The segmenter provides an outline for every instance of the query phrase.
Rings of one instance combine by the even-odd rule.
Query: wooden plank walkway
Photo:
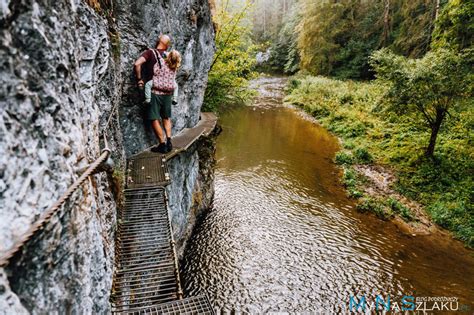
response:
[[[127,189],[125,189],[125,207],[119,214],[118,227],[116,241],[116,253],[114,277],[111,295],[112,314],[214,314],[212,307],[206,296],[190,297],[183,299],[179,276],[179,269],[168,208],[165,188],[170,182],[166,161],[186,150],[202,136],[209,136],[216,126],[217,118],[213,113],[202,113],[200,122],[195,127],[184,130],[173,139],[175,149],[166,155],[145,151],[131,157],[127,165]]]
[[[183,129],[180,133],[172,137],[173,145],[173,149],[170,153],[163,154],[165,160],[169,160],[180,153],[187,150],[188,148],[202,136],[207,137],[215,129],[217,122],[217,116],[213,113],[201,113],[200,119],[198,123],[195,127],[191,128],[187,128]],[[153,153],[149,150],[153,147],[149,147],[143,151],[131,156],[130,159],[135,159],[143,155],[150,153],[157,155],[161,155],[158,153]]]

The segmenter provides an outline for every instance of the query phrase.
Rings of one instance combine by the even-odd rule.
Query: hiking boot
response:
[[[160,144],[151,148],[151,150],[152,152],[164,154],[167,153],[167,145],[164,143],[160,143]]]
[[[172,151],[173,147],[172,145],[171,138],[168,138],[167,141],[166,145],[167,149],[167,153],[168,152]]]

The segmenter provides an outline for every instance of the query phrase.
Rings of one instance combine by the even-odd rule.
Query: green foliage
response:
[[[216,111],[220,106],[233,103],[242,103],[250,99],[252,92],[247,89],[248,84],[248,80],[253,78],[255,74],[253,70],[255,63],[254,55],[255,49],[250,40],[250,28],[240,23],[247,13],[248,6],[241,11],[234,13],[230,13],[221,8],[214,17],[215,22],[218,26],[216,37],[216,54],[208,78],[208,83],[204,99],[203,110],[208,111]]]
[[[296,6],[297,0],[252,0],[253,5],[254,3],[252,18],[253,16],[253,30],[252,39],[257,43],[272,42],[278,38],[280,30],[285,25],[285,20],[292,12],[293,7]]]
[[[413,58],[419,58],[425,55],[430,49],[432,35],[435,28],[434,38],[439,42],[458,43],[455,45],[466,47],[472,44],[473,30],[472,13],[473,5],[466,0],[448,0],[431,1],[423,0],[386,0],[370,1],[348,0],[331,1],[323,0],[296,0],[288,7],[289,0],[256,0],[256,9],[254,13],[254,41],[261,43],[271,43],[271,55],[269,64],[272,69],[294,74],[299,68],[316,75],[328,75],[343,79],[370,79],[374,76],[369,61],[369,56],[379,48],[387,47],[399,54]]]
[[[337,153],[335,157],[335,162],[340,165],[344,165],[345,164],[349,165],[353,164],[353,156],[343,151],[341,151]]]
[[[356,172],[351,167],[347,166],[348,167],[344,167],[343,182],[343,183],[347,190],[350,197],[355,198],[360,198],[364,195],[358,190],[358,178]]]
[[[413,215],[410,209],[405,206],[399,202],[399,201],[392,197],[391,197],[387,199],[387,204],[393,213],[399,214],[404,220],[408,222],[413,220]]]
[[[384,49],[374,53],[371,58],[371,62],[377,74],[377,78],[382,84],[386,84],[388,88],[384,98],[386,106],[398,114],[407,114],[416,113],[420,120],[420,125],[426,125],[431,131],[430,143],[427,148],[427,156],[433,156],[437,135],[446,116],[450,110],[458,110],[460,105],[464,104],[461,100],[466,97],[467,89],[472,83],[468,74],[472,66],[472,62],[464,62],[471,59],[449,50],[442,49],[430,52],[420,59],[409,59],[394,54]]]
[[[373,162],[373,158],[366,148],[358,148],[354,151],[354,155],[358,163],[365,164],[370,164]]]
[[[428,209],[429,212],[436,223],[445,228],[456,231],[459,238],[465,242],[470,248],[474,247],[474,226],[473,219],[474,213],[472,205],[467,204],[462,202],[441,200],[431,205]]]
[[[436,1],[414,0],[416,1],[395,1],[393,8],[391,37],[388,44],[383,46],[389,48],[399,54],[414,58],[420,58],[428,51],[430,46],[431,36],[435,22]],[[440,0],[441,8],[445,4],[446,0]]]
[[[297,22],[300,18],[298,5],[294,5],[292,10],[284,17],[280,31],[273,41],[270,49],[271,53],[269,63],[272,68],[277,71],[292,74],[299,70],[299,56],[297,46],[296,26]]]
[[[390,219],[393,215],[393,213],[389,210],[391,209],[386,208],[383,203],[376,199],[370,197],[366,197],[361,200],[361,202],[357,205],[357,209],[362,212],[371,212],[375,213],[378,217],[384,220],[386,220]]]
[[[354,149],[355,146],[353,142],[349,141],[345,141],[343,144],[343,146],[344,148],[349,150]]]
[[[298,34],[298,48],[300,52],[301,62],[301,67],[315,74],[323,74],[327,75],[331,74],[336,57],[335,56],[340,45],[334,40],[342,35],[349,28],[344,17],[347,11],[344,4],[321,1],[317,1],[305,0],[302,5],[302,18],[297,28]]]
[[[322,0],[302,0],[299,23],[296,29],[298,33],[298,47],[301,59],[301,68],[307,70],[316,75],[327,75],[345,79],[363,79],[372,78],[373,74],[369,62],[369,56],[375,51],[383,47],[388,47],[397,53],[414,58],[422,57],[429,49],[436,16],[436,1],[416,0],[409,1],[401,0],[360,1],[352,0],[328,1]],[[463,13],[456,12],[463,16],[462,22],[469,22],[468,10],[463,7]],[[469,27],[463,35],[458,32],[455,36],[466,36],[469,32]],[[440,0],[440,7],[444,6],[447,0]],[[462,0],[451,0],[457,2]]]
[[[396,171],[398,179],[395,187],[398,192],[423,204],[436,223],[453,231],[458,238],[473,246],[474,230],[474,210],[472,206],[472,193],[474,189],[474,152],[472,140],[474,136],[474,106],[470,94],[459,100],[462,104],[456,105],[457,110],[451,112],[450,116],[439,135],[436,153],[433,159],[423,159],[422,149],[429,139],[430,133],[424,126],[420,126],[417,113],[400,115],[392,111],[386,111],[380,105],[389,87],[379,81],[370,83],[334,80],[322,77],[295,77],[290,94],[286,97],[286,101],[299,106],[316,117],[322,125],[336,134],[343,140],[344,150],[336,156],[336,160],[346,168],[350,168],[351,163],[362,163],[360,159],[383,165],[388,165]],[[386,200],[380,201],[362,198],[361,210],[371,210],[386,218],[391,212],[399,214],[409,221],[410,213],[397,205],[390,205]],[[359,191],[356,186],[360,180],[353,173],[345,171],[343,179],[350,196]],[[364,126],[365,132],[353,132],[361,129],[360,125]]]
[[[433,37],[432,48],[448,48],[456,50],[461,50],[472,47],[474,40],[474,2],[470,0],[450,0],[447,5],[442,11],[436,23],[435,29],[433,33]]]
[[[290,77],[292,78],[289,78],[286,91],[290,93],[295,89],[299,87],[302,81],[294,77]]]
[[[387,0],[369,1],[347,0],[332,1],[320,0],[300,0],[293,4],[291,11],[283,4],[287,1],[278,0],[270,3],[269,0],[257,0],[258,8],[254,15],[254,41],[271,43],[271,53],[270,64],[273,69],[283,70],[287,73],[294,73],[300,68],[316,75],[328,75],[343,79],[371,79],[373,74],[368,57],[378,49],[386,47],[398,54],[413,58],[422,58],[432,47],[460,50],[472,47],[474,36],[474,2],[466,0],[441,0],[437,1],[417,0]]]

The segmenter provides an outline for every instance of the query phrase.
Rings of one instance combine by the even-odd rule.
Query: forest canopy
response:
[[[474,1],[463,0],[220,0],[217,6],[222,10],[215,16],[218,26],[216,59],[210,74],[206,100],[210,107],[251,99],[246,87],[249,79],[254,78],[254,71],[294,74],[289,83],[287,101],[312,114],[322,125],[341,138],[344,148],[336,157],[336,161],[344,166],[344,182],[350,196],[356,198],[361,209],[371,209],[379,216],[387,218],[397,212],[404,220],[417,220],[410,209],[391,196],[375,199],[363,192],[364,179],[357,175],[356,166],[374,163],[391,169],[397,174],[397,182],[392,189],[424,206],[433,221],[452,231],[469,246],[474,247],[473,170],[473,120],[474,52],[473,48],[474,26]],[[256,58],[257,50],[264,58]]]
[[[472,1],[460,0],[337,0],[254,0],[252,39],[257,43],[265,44],[270,48],[271,58],[269,63],[274,70],[290,73],[294,73],[300,69],[315,75],[323,75],[346,79],[371,79],[375,75],[369,64],[369,56],[378,49],[387,48],[396,54],[412,58],[422,58],[431,48],[448,46],[453,49],[464,49],[472,46],[474,30],[473,14],[474,10]]]

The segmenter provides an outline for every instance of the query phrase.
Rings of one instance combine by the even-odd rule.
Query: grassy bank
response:
[[[416,122],[416,116],[400,116],[384,110],[379,104],[384,87],[371,83],[335,80],[322,77],[295,77],[289,81],[289,91],[286,101],[302,108],[313,116],[326,128],[341,138],[344,148],[336,155],[336,162],[344,167],[343,181],[351,197],[358,199],[359,209],[365,211],[372,211],[384,219],[397,215],[406,221],[416,220],[413,210],[392,195],[374,196],[366,193],[367,180],[359,170],[361,165],[380,165],[394,173],[396,178],[391,188],[397,193],[421,204],[434,222],[450,231],[469,246],[474,248],[474,229],[473,190],[474,152],[472,146],[474,119],[471,106],[467,111],[452,113],[439,135],[434,159],[424,158],[424,150],[429,140],[427,129]]]

